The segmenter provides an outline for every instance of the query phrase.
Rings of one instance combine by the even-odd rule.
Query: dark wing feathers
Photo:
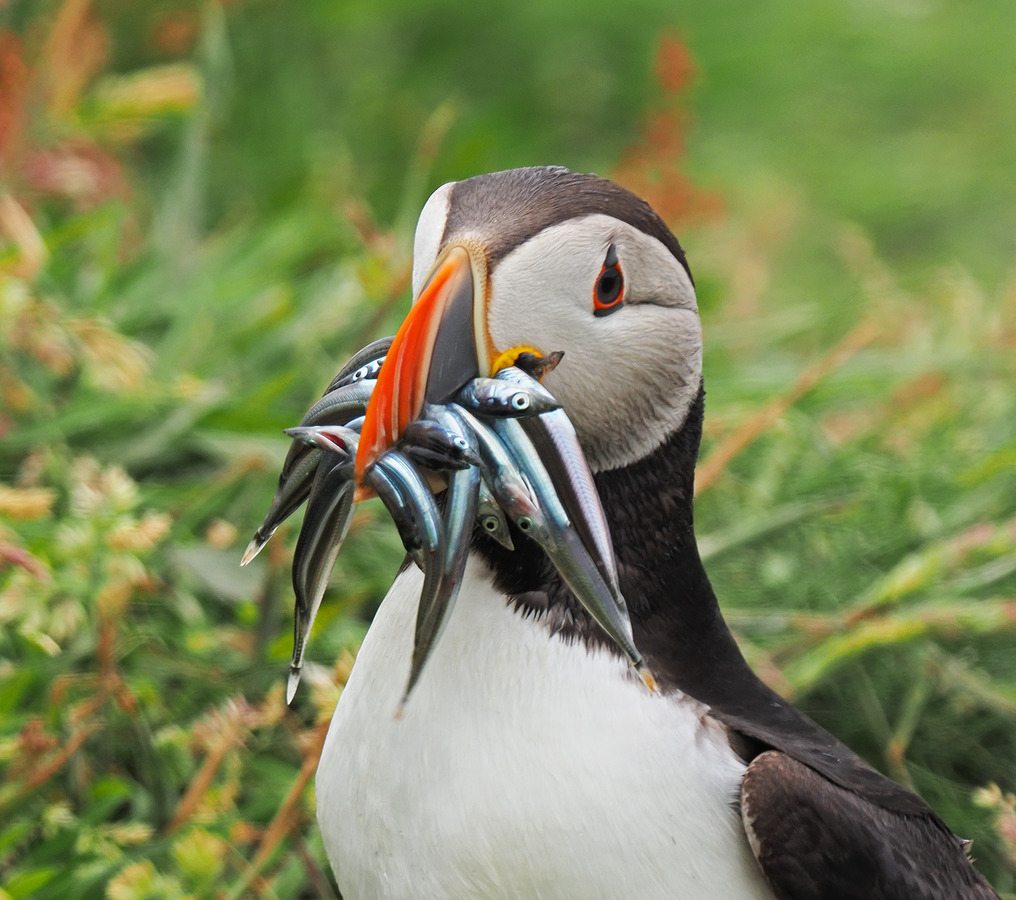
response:
[[[945,829],[935,817],[905,814],[881,807],[835,784],[806,765],[780,751],[766,751],[750,762],[742,784],[741,813],[752,848],[778,900],[995,900],[999,898],[965,856],[963,843]]]

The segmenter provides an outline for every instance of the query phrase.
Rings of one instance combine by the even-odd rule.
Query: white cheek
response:
[[[624,309],[604,320],[594,320],[587,330],[587,338],[578,341],[556,370],[545,378],[546,387],[559,399],[572,420],[592,468],[599,471],[625,466],[651,453],[682,425],[701,384],[701,331],[698,316],[691,310],[644,305]]]

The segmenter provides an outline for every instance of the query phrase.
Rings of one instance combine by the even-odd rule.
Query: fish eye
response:
[[[593,313],[597,316],[603,316],[615,311],[621,307],[624,293],[624,280],[617,256],[615,244],[610,244],[594,288],[593,295]]]
[[[481,523],[483,528],[487,531],[492,533],[498,530],[499,524],[496,516],[490,515],[483,517]]]
[[[452,439],[453,446],[460,450],[464,451],[468,449],[468,443],[462,436],[457,436]]]
[[[523,411],[529,408],[530,404],[530,398],[525,393],[516,393],[511,399],[510,403],[513,408],[518,411]]]
[[[363,366],[354,372],[353,377],[352,375],[354,381],[362,380],[367,376],[369,372],[369,368],[367,366]]]
[[[518,518],[516,523],[520,530],[526,533],[530,532],[534,526],[531,518],[527,516],[523,516]]]

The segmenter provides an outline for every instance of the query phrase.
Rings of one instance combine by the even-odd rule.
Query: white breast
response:
[[[534,900],[620,900],[773,900],[747,843],[735,804],[744,766],[695,701],[651,695],[615,656],[550,637],[544,625],[511,609],[493,589],[481,562],[472,558],[451,620],[400,719],[394,717],[407,678],[421,574],[412,566],[397,579],[374,619],[331,723],[317,775],[318,816],[327,852],[346,900],[472,898]]]

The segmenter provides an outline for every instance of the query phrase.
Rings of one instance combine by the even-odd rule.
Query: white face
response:
[[[694,290],[686,270],[659,240],[609,215],[592,214],[547,227],[497,261],[490,275],[486,326],[495,349],[502,351],[518,346],[533,346],[545,354],[564,350],[563,362],[544,378],[544,383],[560,402],[576,429],[592,470],[599,471],[625,466],[651,453],[682,425],[701,383],[701,329]],[[424,209],[417,232],[414,267],[414,290],[418,291],[437,254],[448,207],[448,186],[437,191]],[[624,283],[620,303],[608,314],[594,315],[594,291],[612,244]]]

